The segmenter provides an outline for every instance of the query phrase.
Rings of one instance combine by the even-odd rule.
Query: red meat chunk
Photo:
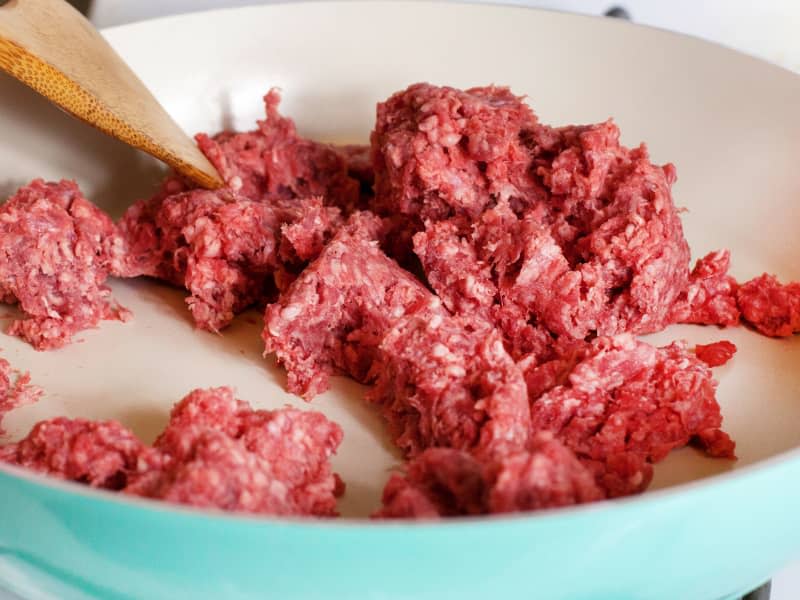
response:
[[[410,274],[402,269],[379,249],[377,240],[382,226],[381,220],[366,212],[353,215],[347,225],[340,230],[318,257],[279,298],[277,302],[267,307],[263,335],[266,353],[275,352],[279,361],[288,370],[288,389],[308,399],[328,388],[329,375],[343,371],[362,383],[368,381],[377,346],[391,325],[407,314],[425,310],[433,314],[446,314],[435,296]]]
[[[380,405],[392,437],[407,456],[412,457],[430,447],[445,447],[471,451],[480,456],[496,456],[524,448],[530,431],[530,422],[527,392],[522,373],[504,348],[500,335],[487,324],[467,318],[418,313],[400,320],[386,334],[379,346],[375,368],[378,374],[375,386],[367,393],[367,399]]]
[[[782,284],[773,276],[766,273],[741,285],[737,293],[737,302],[743,318],[760,332],[765,335],[775,337],[785,337],[800,331],[800,283],[794,282],[786,284]]]
[[[695,348],[695,353],[698,358],[710,367],[715,367],[724,365],[731,359],[737,350],[736,346],[731,342],[724,340],[705,345],[697,344]]]
[[[528,511],[572,505],[601,499],[605,496],[595,482],[593,474],[569,450],[546,432],[535,436],[529,449],[510,454],[493,463],[485,464],[466,452],[449,448],[433,448],[426,450],[408,463],[405,476],[393,475],[385,487],[382,500],[383,507],[372,516],[379,518],[435,518],[439,517]]]
[[[716,384],[708,367],[679,344],[656,349],[625,334],[612,338],[600,338],[592,344],[592,352],[573,369],[565,383],[550,390],[531,403],[531,416],[534,430],[550,431],[594,471],[602,488],[612,497],[642,491],[653,476],[651,463],[661,460],[673,449],[695,440],[713,456],[734,457],[734,444],[720,429],[722,418],[715,397]]]
[[[527,326],[533,323],[554,334],[576,339],[627,332],[642,333],[660,330],[670,322],[670,309],[687,285],[689,252],[670,190],[675,178],[674,166],[653,166],[643,145],[631,150],[619,144],[619,130],[612,122],[552,129],[539,124],[523,101],[502,88],[476,88],[465,92],[418,84],[378,105],[378,122],[372,138],[376,178],[376,209],[395,218],[406,217],[406,225],[418,230],[413,243],[429,282],[451,311],[494,315],[516,356],[532,351],[526,347]]]
[[[486,511],[487,479],[488,475],[483,464],[467,452],[450,448],[430,448],[417,456],[406,465],[405,476],[394,473],[384,488],[381,509],[372,515],[377,518],[434,518],[442,516],[453,516],[482,514]]]
[[[254,303],[263,302],[274,288],[274,281],[284,286],[303,265],[316,256],[332,233],[340,224],[338,208],[324,207],[318,197],[270,204],[248,200],[229,191],[196,190],[172,195],[157,195],[149,200],[138,202],[128,209],[119,226],[128,248],[123,272],[128,277],[144,275],[160,278],[184,287],[190,292],[187,303],[197,326],[215,332],[228,325],[235,315]]]
[[[18,303],[26,318],[12,322],[8,332],[23,338],[39,350],[55,349],[68,344],[75,333],[95,326],[103,319],[128,320],[130,313],[112,301],[109,290],[104,284],[109,274],[116,274],[124,248],[112,220],[84,197],[74,182],[48,183],[35,179],[0,206],[0,302]]]
[[[570,450],[544,431],[533,437],[531,447],[528,451],[514,454],[502,460],[489,493],[489,512],[494,513],[530,511],[578,504],[603,499],[605,495],[596,483],[592,472],[583,465]]]
[[[230,387],[193,391],[174,407],[168,426],[152,447],[145,446],[129,431],[114,421],[100,422],[59,418],[37,424],[26,439],[0,448],[0,460],[66,479],[132,494],[201,507],[269,514],[336,516],[336,496],[342,493],[341,480],[332,473],[329,460],[342,440],[342,430],[320,414],[287,408],[275,411],[253,410],[245,403],[235,398]]]
[[[2,424],[3,419],[7,413],[17,408],[37,401],[43,392],[38,386],[32,385],[29,373],[21,373],[13,369],[7,360],[0,359],[0,435],[5,433]]]
[[[207,390],[195,390],[173,408],[169,424],[153,446],[166,456],[165,467],[156,473],[148,473],[132,483],[126,491],[180,503],[231,510],[282,515],[301,514],[332,516],[336,514],[335,493],[338,481],[331,471],[329,460],[342,440],[342,430],[319,413],[286,408],[275,411],[254,411],[245,403],[235,398],[230,388],[216,388]]]
[[[199,147],[217,169],[227,185],[234,191],[251,200],[269,201],[322,196],[326,204],[338,206],[349,212],[358,203],[360,182],[348,174],[350,153],[340,151],[335,147],[305,139],[298,135],[293,121],[279,114],[280,93],[272,88],[264,98],[267,118],[258,122],[256,130],[243,133],[223,132],[211,137],[203,133],[195,136]],[[363,171],[363,161],[359,162],[359,154],[352,152],[357,171]]]
[[[410,86],[407,90],[395,94],[377,107],[377,121],[371,138],[375,173],[376,208],[382,213],[412,216],[419,226],[425,219],[441,220],[457,214],[476,219],[494,199],[529,201],[540,192],[531,172],[531,156],[525,140],[539,126],[535,116],[522,100],[503,87],[474,88],[464,91],[422,83]]]
[[[122,490],[133,475],[161,468],[163,458],[159,453],[148,448],[127,429],[115,421],[94,422],[83,419],[72,419],[58,417],[36,424],[24,440],[0,448],[0,460],[14,464],[59,478],[87,484],[91,486],[115,490]]]
[[[738,325],[740,314],[736,299],[738,286],[734,278],[728,274],[730,263],[730,251],[720,250],[709,254],[698,260],[690,275],[688,288],[681,293],[672,311],[672,321],[680,323],[692,323],[710,325],[731,326]]]

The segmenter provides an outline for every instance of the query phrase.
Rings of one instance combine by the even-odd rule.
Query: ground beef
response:
[[[396,474],[391,477],[384,490],[381,509],[372,516],[379,518],[428,518],[537,510],[577,504],[601,499],[605,496],[595,482],[594,476],[569,450],[547,433],[541,433],[534,437],[529,449],[512,453],[486,465],[467,452],[449,448],[430,448],[409,462],[404,476]]]
[[[612,122],[554,129],[539,124],[528,107],[504,88],[476,88],[465,92],[416,84],[379,105],[377,123],[372,137],[376,182],[375,208],[383,214],[411,219],[407,225],[419,230],[413,244],[430,284],[450,310],[494,314],[515,355],[532,351],[525,347],[526,326],[533,322],[557,336],[566,335],[574,339],[625,332],[643,333],[660,330],[670,322],[670,309],[688,283],[688,249],[670,191],[676,175],[673,166],[653,166],[644,146],[632,149],[619,145],[619,130]]]
[[[29,373],[21,373],[13,369],[7,360],[0,359],[0,436],[5,433],[2,424],[4,416],[10,411],[22,406],[33,403],[39,399],[43,392],[39,387],[32,385]]]
[[[309,260],[315,257],[340,223],[339,209],[323,206],[319,198],[268,203],[249,200],[229,190],[214,191],[195,190],[174,194],[158,194],[152,199],[138,202],[129,208],[120,223],[120,229],[128,247],[123,275],[130,277],[145,275],[159,278],[186,288],[190,293],[187,303],[197,326],[216,332],[228,325],[235,315],[254,303],[264,302],[277,284],[286,286]]]
[[[538,125],[535,115],[522,100],[503,87],[474,88],[464,91],[427,84],[416,84],[378,104],[376,125],[371,138],[375,173],[376,209],[385,214],[401,214],[413,217],[419,229],[425,220],[440,220],[456,215],[476,219],[494,199],[512,199],[526,202],[540,191],[530,169],[532,159],[525,139]]]
[[[730,253],[727,249],[713,252],[698,260],[690,275],[688,288],[681,293],[672,310],[671,320],[675,322],[725,326],[738,326],[740,315],[736,300],[738,285],[734,278],[727,273],[730,267]]]
[[[592,472],[583,465],[570,450],[546,432],[542,432],[533,437],[528,451],[513,454],[501,461],[490,491],[488,500],[490,513],[529,511],[578,504],[603,499],[605,495],[596,483]]]
[[[695,348],[695,353],[698,358],[710,367],[715,367],[724,365],[731,359],[737,350],[736,346],[731,342],[724,340],[705,345],[697,344]]]
[[[230,388],[216,388],[208,390],[195,390],[173,408],[168,426],[153,446],[167,457],[163,470],[147,474],[133,481],[126,491],[180,503],[242,511],[283,515],[300,514],[331,516],[336,514],[335,492],[338,481],[331,471],[329,460],[342,440],[342,430],[319,413],[286,408],[274,411],[254,411],[245,403],[235,398]]]
[[[320,255],[280,297],[277,302],[267,307],[263,335],[266,353],[275,352],[279,361],[288,370],[288,389],[308,399],[328,388],[329,375],[342,371],[360,382],[368,381],[376,350],[386,331],[404,315],[424,310],[432,314],[447,314],[439,302],[420,282],[384,254],[377,245],[383,222],[370,213],[355,213],[324,249]]]
[[[48,183],[35,179],[0,206],[0,302],[18,303],[26,318],[12,322],[8,332],[29,341],[37,350],[55,349],[68,344],[76,332],[96,326],[103,319],[128,320],[130,313],[112,301],[109,290],[104,284],[108,275],[116,273],[124,248],[111,219],[83,196],[74,181]]]
[[[786,284],[782,284],[773,276],[766,273],[741,285],[738,290],[736,296],[739,308],[744,319],[761,333],[768,336],[777,337],[784,337],[800,331],[800,283],[795,282]]]
[[[24,440],[0,448],[0,459],[57,477],[132,494],[196,506],[268,514],[334,516],[336,512],[336,494],[342,493],[341,482],[331,471],[329,460],[343,438],[341,429],[320,414],[287,408],[273,411],[253,410],[245,403],[235,398],[230,387],[193,391],[174,407],[168,426],[152,447],[145,446],[129,431],[114,421],[100,422],[59,418],[37,424]]]
[[[84,483],[96,487],[117,490],[123,489],[132,475],[159,469],[163,461],[161,454],[148,448],[127,429],[115,421],[94,422],[83,419],[72,419],[59,417],[36,424],[24,440],[0,448],[0,459],[30,469],[63,479]]]
[[[352,149],[343,152],[333,146],[305,139],[298,135],[293,121],[279,114],[280,93],[272,88],[264,98],[267,118],[257,123],[258,129],[246,133],[223,132],[211,137],[203,133],[196,136],[197,143],[232,190],[249,199],[267,201],[314,197],[322,197],[326,204],[338,206],[349,213],[358,203],[360,195],[360,182],[348,174],[350,157],[355,164],[353,170],[367,177],[361,153]]]
[[[656,348],[625,334],[611,338],[598,338],[592,345],[591,353],[574,367],[564,384],[555,387],[531,402],[531,416],[534,430],[550,431],[594,471],[600,486],[612,497],[638,492],[646,488],[652,476],[652,463],[662,460],[670,450],[694,441],[713,456],[734,458],[734,444],[720,428],[722,419],[715,395],[716,384],[708,367],[686,351],[683,345],[675,343],[663,348]]]
[[[379,346],[375,368],[377,375],[376,385],[367,393],[367,399],[380,405],[391,436],[407,457],[413,457],[429,447],[445,447],[471,451],[480,456],[501,455],[524,448],[530,431],[530,422],[527,392],[521,371],[505,350],[500,335],[489,325],[464,317],[433,315],[422,312],[400,319],[386,334]]]
[[[554,339],[547,334],[548,346],[538,345],[536,350],[524,356],[517,362],[524,375],[529,397],[533,401],[551,389],[566,382],[570,374],[577,364],[583,360],[591,351],[591,344],[582,340],[571,340],[566,337]]]
[[[372,515],[377,518],[433,518],[443,516],[476,515],[484,513],[486,509],[487,481],[488,475],[483,464],[468,452],[450,448],[430,448],[412,459],[405,467],[405,475],[393,474],[383,490],[382,508]]]

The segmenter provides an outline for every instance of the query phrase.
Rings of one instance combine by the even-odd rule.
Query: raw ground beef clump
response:
[[[240,133],[227,131],[212,136],[198,134],[197,143],[222,176],[227,187],[218,191],[197,190],[178,177],[170,176],[152,198],[135,203],[119,224],[128,249],[122,275],[126,277],[152,276],[186,288],[190,293],[187,302],[198,327],[216,332],[227,326],[236,314],[251,305],[273,300],[276,290],[285,289],[308,262],[316,256],[342,222],[341,213],[347,214],[366,199],[371,179],[364,146],[337,147],[301,138],[292,120],[279,114],[280,93],[273,89],[264,97],[267,115],[254,131]]]
[[[464,91],[421,83],[397,93],[378,105],[376,125],[371,137],[375,175],[376,209],[383,214],[401,214],[412,218],[418,229],[428,220],[439,221],[455,215],[475,219],[497,199],[511,200],[526,204],[545,195],[530,170],[532,158],[527,144],[531,136],[541,127],[532,111],[522,100],[503,87],[474,88]]]
[[[786,284],[782,284],[773,276],[766,273],[741,285],[738,290],[736,295],[739,308],[744,319],[754,327],[762,334],[773,337],[786,337],[800,331],[800,283],[796,282]]]
[[[382,500],[383,507],[373,515],[379,518],[428,518],[537,510],[572,505],[601,499],[605,496],[596,483],[591,471],[578,461],[573,453],[546,432],[535,435],[528,449],[509,454],[492,463],[481,462],[466,452],[449,448],[434,448],[427,450],[409,462],[403,475],[394,474],[385,487]]]
[[[526,388],[522,372],[505,350],[501,337],[490,325],[466,318],[422,312],[403,318],[387,331],[380,344],[374,366],[377,376],[375,385],[367,394],[368,400],[380,405],[392,438],[409,458],[431,447],[444,447],[470,451],[481,457],[502,455],[525,448],[530,430],[530,415]]]
[[[418,230],[413,243],[429,282],[452,311],[488,315],[499,325],[516,355],[542,350],[535,329],[576,339],[627,332],[656,332],[670,322],[670,310],[679,294],[687,288],[689,252],[670,190],[676,176],[673,166],[653,166],[643,145],[631,150],[619,144],[619,130],[612,122],[555,129],[541,125],[524,102],[504,88],[476,88],[464,91],[419,84],[395,95],[378,107],[378,120],[372,137],[376,180],[376,210],[410,217]]]
[[[43,392],[38,386],[31,385],[31,376],[27,373],[21,373],[12,368],[9,362],[4,359],[0,359],[0,436],[5,433],[2,425],[3,417],[10,411],[22,406],[33,403],[39,399]]]
[[[104,284],[108,276],[118,271],[123,251],[123,244],[111,219],[83,196],[75,183],[70,181],[50,182],[36,180],[19,190],[0,207],[0,302],[18,303],[26,318],[12,322],[8,332],[29,341],[37,350],[56,349],[69,343],[75,333],[95,326],[103,319],[126,320],[131,314],[112,301],[109,289]]]
[[[361,383],[368,381],[377,348],[389,328],[403,316],[424,310],[429,314],[447,314],[438,299],[415,278],[382,252],[377,243],[384,225],[381,220],[367,212],[354,214],[347,223],[326,246],[318,258],[308,266],[276,302],[267,307],[263,335],[266,353],[275,352],[279,361],[288,371],[288,390],[309,399],[328,388],[328,377],[335,373],[346,373]]]
[[[249,200],[228,190],[216,191],[194,190],[138,202],[128,209],[119,226],[128,246],[122,275],[129,277],[144,275],[158,278],[186,288],[190,293],[187,302],[197,327],[217,332],[228,325],[235,315],[255,303],[264,302],[278,287],[286,285],[307,262],[315,257],[340,223],[339,209],[324,206],[319,198],[266,203]]]
[[[694,441],[713,457],[734,458],[734,443],[720,428],[722,419],[715,397],[716,384],[708,367],[678,343],[659,349],[624,334],[611,338],[599,338],[579,351],[562,354],[564,375],[550,385],[538,387],[546,391],[530,398],[531,437],[525,446],[508,445],[493,453],[472,453],[453,444],[441,444],[447,448],[429,448],[413,457],[403,476],[395,474],[385,486],[382,509],[374,516],[391,518],[432,517],[522,511],[568,505],[641,492],[650,484],[654,463],[663,459],[672,450]],[[420,370],[436,368],[420,354]],[[420,394],[412,384],[407,393],[415,401]],[[387,378],[398,377],[398,372],[389,372]],[[403,378],[396,385],[402,388]]]
[[[549,431],[593,470],[599,484],[609,496],[614,497],[642,491],[652,478],[652,464],[661,460],[673,449],[695,442],[713,457],[734,458],[734,444],[720,428],[723,420],[715,396],[716,383],[708,366],[688,352],[683,344],[674,343],[663,348],[656,348],[625,334],[611,338],[599,338],[593,342],[589,353],[574,366],[563,384],[554,387],[531,402],[531,418],[534,431]]]
[[[740,313],[737,303],[738,284],[734,278],[727,273],[730,267],[730,251],[722,250],[710,253],[698,261],[690,275],[688,288],[681,293],[672,309],[672,321],[682,323],[690,323],[707,325],[734,326],[739,323]]]
[[[350,176],[349,162],[353,163],[353,173],[364,177],[370,177],[364,170],[363,147],[352,147],[339,148],[300,137],[292,120],[279,114],[280,93],[275,88],[265,95],[266,119],[257,122],[257,130],[241,133],[225,131],[212,137],[205,134],[198,134],[196,138],[200,148],[217,169],[225,182],[232,190],[251,200],[270,201],[314,197],[322,197],[328,205],[338,206],[348,213],[359,203],[361,185],[359,180]]]
[[[331,470],[329,459],[342,440],[342,429],[319,413],[286,408],[272,411],[251,409],[247,404],[235,398],[231,389],[224,387],[193,391],[173,408],[169,423],[152,447],[145,446],[128,430],[115,421],[95,422],[79,419],[58,418],[37,424],[25,439],[0,448],[0,460],[62,478],[112,490],[194,506],[266,514],[336,516],[336,496],[343,492],[341,482]]]

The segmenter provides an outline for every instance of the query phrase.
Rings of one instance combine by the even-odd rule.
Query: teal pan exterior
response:
[[[800,503],[800,455],[796,452],[753,468],[638,498],[528,516],[422,524],[345,521],[281,521],[203,513],[144,501],[131,501],[2,469],[0,477],[3,496],[0,514],[0,580],[3,586],[26,598],[248,599],[401,600],[516,598],[558,600],[720,600],[756,586],[800,552],[800,521],[795,512]]]

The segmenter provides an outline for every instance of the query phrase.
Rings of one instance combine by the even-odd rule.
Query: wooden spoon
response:
[[[76,10],[63,0],[0,0],[0,68],[41,94],[73,115],[106,133],[163,161],[180,173],[206,188],[220,188],[223,183],[218,173],[194,143],[179,127],[137,77],[93,26]]]

